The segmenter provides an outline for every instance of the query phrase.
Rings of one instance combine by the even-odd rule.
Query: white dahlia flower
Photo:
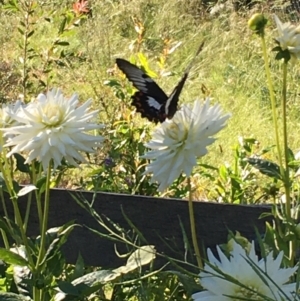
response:
[[[42,163],[45,171],[52,159],[54,168],[60,165],[63,157],[71,164],[78,166],[75,159],[81,162],[86,162],[85,158],[79,153],[80,151],[89,153],[94,152],[94,147],[97,147],[104,139],[103,137],[91,135],[84,132],[102,128],[103,125],[88,122],[97,116],[97,111],[89,112],[90,100],[78,107],[78,97],[76,93],[69,99],[65,98],[60,90],[54,89],[45,94],[40,94],[35,102],[30,103],[24,108],[20,107],[17,114],[13,117],[21,124],[19,125],[7,128],[2,128],[2,131],[9,137],[4,147],[11,147],[11,151],[6,156],[10,156],[14,153],[21,153],[25,152],[29,155],[24,163],[30,163],[33,159]]]
[[[277,16],[278,15],[274,15],[275,22],[277,26],[277,28],[279,35],[276,39],[279,43],[282,50],[288,50],[290,54],[293,61],[300,58],[300,25],[296,26],[290,23],[291,22],[284,23],[283,24]]]
[[[274,260],[272,252],[264,259],[259,260],[255,254],[255,247],[253,241],[249,254],[237,243],[235,241],[231,253],[231,257],[228,259],[218,246],[217,249],[219,260],[214,256],[210,249],[208,249],[208,256],[209,264],[205,264],[204,269],[200,274],[200,282],[205,291],[199,292],[192,295],[193,300],[198,301],[224,301],[247,300],[258,300],[262,301],[269,300],[279,301],[286,300],[298,300],[299,292],[296,295],[296,283],[292,283],[286,284],[291,276],[297,271],[298,267],[288,268],[281,268],[283,252],[280,252],[278,256]]]
[[[23,104],[22,102],[18,100],[14,103],[10,104],[3,104],[0,108],[0,128],[9,128],[18,124],[15,118],[20,108]],[[0,151],[2,151],[3,144],[4,144],[9,137],[12,137],[12,135],[8,136],[9,135],[4,135],[7,137],[3,137],[3,133],[2,129],[0,132],[1,137],[0,144]]]
[[[144,145],[152,150],[141,157],[152,160],[146,168],[145,174],[151,173],[153,176],[151,180],[153,182],[157,181],[160,184],[159,191],[163,191],[183,172],[190,177],[193,168],[197,163],[197,158],[204,156],[207,152],[207,147],[217,139],[211,137],[222,129],[226,124],[226,120],[231,116],[228,114],[224,115],[219,105],[210,106],[210,101],[208,97],[203,104],[198,100],[195,101],[193,107],[188,105],[183,106],[174,116],[171,120],[167,120],[155,129],[151,141]]]

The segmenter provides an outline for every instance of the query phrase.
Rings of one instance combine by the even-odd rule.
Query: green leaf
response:
[[[138,55],[139,61],[140,61],[143,68],[148,75],[152,78],[158,78],[157,73],[156,73],[150,69],[147,58],[145,56],[143,53],[138,53]]]
[[[35,31],[34,30],[30,31],[27,35],[27,38],[29,38],[33,35]]]
[[[62,21],[60,25],[59,32],[57,33],[62,34],[64,32],[67,20],[66,16]]]
[[[114,280],[120,276],[120,274],[113,271],[107,270],[102,270],[100,271],[92,272],[74,280],[71,284],[66,282],[60,281],[58,284],[61,291],[55,295],[54,300],[56,301],[67,300],[67,296],[77,296],[79,301],[97,291],[105,284]]]
[[[9,226],[8,223],[7,218],[4,218],[0,217],[0,228],[4,230],[7,235],[7,236],[12,237],[17,244],[21,244],[22,242],[21,234],[20,232],[20,228],[14,221],[10,220],[9,221]]]
[[[276,179],[281,180],[282,180],[281,174],[280,173],[280,169],[278,165],[277,164],[267,160],[255,158],[246,158],[247,162],[256,168],[263,174]]]
[[[80,253],[79,253],[74,269],[73,276],[72,274],[73,279],[76,278],[78,278],[84,275],[85,266],[84,264],[84,260]]]
[[[219,175],[223,181],[226,181],[228,177],[228,171],[225,165],[222,165],[219,169]]]
[[[274,215],[270,212],[264,212],[260,214],[259,219],[262,219],[267,218],[272,216]]]
[[[37,187],[33,185],[27,185],[21,189],[18,193],[17,195],[20,197],[25,195],[33,191],[33,190],[37,190]]]
[[[102,83],[105,85],[111,87],[121,87],[121,83],[120,85],[119,81],[115,80],[106,80]]]
[[[66,262],[65,258],[62,252],[57,252],[55,256],[54,256],[48,260],[47,261],[46,267],[48,274],[49,272],[49,277],[53,277],[52,276],[60,278],[59,277],[65,272]]]
[[[13,155],[16,161],[16,165],[17,169],[18,170],[25,173],[29,173],[30,171],[29,165],[27,164],[25,164],[25,158],[19,154],[18,153],[14,153]]]
[[[126,274],[142,266],[150,263],[155,259],[156,255],[155,256],[156,251],[154,246],[150,245],[146,245],[148,246],[143,246],[138,249],[130,255],[125,266],[122,266],[116,269],[114,269],[114,272],[125,274]]]
[[[0,301],[28,301],[33,300],[29,298],[29,297],[13,293],[5,292],[0,292]]]
[[[76,286],[78,286],[80,284],[84,284],[90,287],[95,285],[99,283],[104,284],[112,281],[113,280],[114,280],[120,276],[120,273],[115,272],[115,270],[99,270],[101,271],[92,272],[85,275],[72,281],[72,284]]]
[[[218,170],[218,168],[214,166],[206,164],[201,163],[197,165],[200,166],[206,169],[210,169],[216,171]]]
[[[288,150],[288,161],[289,163],[295,160],[295,156],[293,152],[289,147]]]
[[[0,187],[4,190],[6,190],[6,185],[5,180],[3,176],[3,173],[0,173]]]
[[[0,256],[1,260],[5,261],[7,263],[22,266],[28,266],[28,261],[21,256],[9,250],[2,248],[0,248]]]
[[[47,231],[48,237],[52,239],[52,240],[47,250],[43,260],[41,264],[42,265],[47,261],[56,256],[56,254],[60,253],[60,249],[63,244],[67,241],[68,236],[77,224],[74,224],[74,220],[60,227],[57,227],[50,229]]]
[[[37,187],[39,191],[39,193],[43,193],[45,191],[46,187],[46,176],[44,176],[40,178],[39,179],[36,184]]]
[[[164,271],[160,273],[169,275],[173,276],[174,275],[178,277],[178,279],[182,284],[189,295],[191,295],[194,293],[201,291],[202,289],[201,285],[200,285],[196,282],[194,277],[190,276],[179,271],[169,270],[171,271]]]
[[[13,189],[15,193],[18,193],[21,188],[20,189],[19,183],[14,180],[13,181]]]
[[[288,51],[287,49],[283,51],[281,50],[276,54],[275,59],[278,60],[284,59],[287,63],[291,58],[291,56],[289,50]]]
[[[4,9],[10,11],[20,11],[20,9],[18,5],[18,0],[9,0],[11,1],[7,1],[9,2],[3,6]]]
[[[58,41],[60,40],[56,41],[54,44],[56,45],[63,46],[68,46],[71,44],[69,42],[65,41]]]
[[[272,51],[276,51],[277,52],[281,51],[281,47],[279,46],[277,46],[273,48]]]
[[[79,294],[79,292],[75,285],[72,284],[72,283],[65,281],[59,281],[58,284],[59,289],[60,289],[64,294],[74,296],[78,296]],[[56,297],[55,300],[57,299]]]
[[[21,35],[24,35],[24,31],[19,27],[17,29]]]

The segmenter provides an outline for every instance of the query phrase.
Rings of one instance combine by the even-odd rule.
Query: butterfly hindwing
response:
[[[158,122],[163,122],[166,117],[162,117],[161,111],[168,98],[162,89],[156,84],[154,80],[150,77],[142,70],[136,66],[127,61],[123,59],[118,58],[116,61],[117,65],[123,72],[129,80],[138,91],[132,97],[132,103],[142,115],[142,117],[146,117],[149,121]]]
[[[132,105],[136,107],[137,112],[140,112],[142,117],[147,119],[152,122],[158,123],[159,122],[163,122],[166,118],[166,114],[165,116],[164,111],[163,104],[159,104],[155,99],[141,91],[137,91],[132,97]]]

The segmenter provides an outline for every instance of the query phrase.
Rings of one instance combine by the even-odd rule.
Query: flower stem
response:
[[[288,61],[284,60],[283,67],[283,79],[282,98],[282,102],[283,124],[283,137],[285,161],[285,176],[284,180],[285,196],[285,213],[288,220],[288,224],[291,217],[291,206],[290,189],[290,185],[289,162],[289,155],[288,140],[287,117],[287,65]],[[293,238],[289,242],[289,258],[291,266],[294,266],[295,251],[296,247]]]
[[[193,207],[192,192],[191,181],[189,176],[187,179],[188,183],[189,197],[188,204],[189,210],[189,214],[191,230],[192,240],[198,266],[201,269],[203,269],[203,265],[202,260],[199,249],[197,237],[196,233],[195,220]]]
[[[36,276],[39,277],[40,269],[40,265],[42,262],[44,258],[46,251],[46,241],[48,222],[49,209],[50,197],[50,182],[52,166],[52,161],[50,161],[47,171],[46,183],[45,194],[44,206],[42,223],[40,236],[41,236],[39,252],[38,257],[35,268],[36,272]],[[43,290],[39,289],[35,286],[34,289],[34,300],[37,301],[44,300],[44,294],[45,292]]]
[[[35,301],[39,301],[41,300],[41,296],[40,295],[41,291],[35,286],[34,285],[33,292],[33,300]]]
[[[27,203],[26,208],[24,220],[24,227],[25,231],[27,230],[28,220],[29,222],[30,211],[32,199],[32,193],[31,191],[28,195]]]
[[[281,150],[279,136],[278,124],[276,108],[276,104],[274,92],[273,87],[270,70],[268,60],[266,45],[264,37],[264,35],[261,35],[261,39],[264,59],[266,76],[267,76],[268,85],[270,96],[272,110],[272,114],[274,126],[275,136],[276,140],[276,144],[278,155],[279,164],[280,170],[281,175],[284,180],[285,176],[285,173],[283,168]]]
[[[287,219],[291,217],[290,191],[289,162],[288,136],[287,131],[287,114],[286,110],[287,104],[287,97],[286,95],[287,91],[286,86],[287,88],[287,63],[288,62],[284,61],[283,66],[283,79],[282,98],[282,102],[283,124],[283,137],[285,161],[285,175],[284,182],[286,198],[286,203],[285,203]]]
[[[45,195],[44,206],[41,236],[41,243],[39,251],[38,259],[36,264],[36,268],[39,269],[39,266],[42,261],[45,254],[46,235],[48,224],[49,203],[50,201],[50,183],[51,171],[52,163],[50,162],[48,167],[46,181]]]
[[[2,229],[0,230],[1,232],[1,234],[4,244],[5,247],[8,251],[10,247],[9,242],[7,238],[6,232]]]
[[[2,188],[1,190],[0,188],[0,195],[2,203],[4,214],[8,225],[11,231],[12,231],[12,228],[9,217],[7,210],[5,199],[3,192]]]
[[[12,175],[11,173],[10,162],[7,160],[5,151],[3,149],[2,154],[3,163],[2,161],[0,165],[0,170],[5,183],[5,186],[12,202],[13,206],[15,222],[18,225],[21,236],[21,242],[19,237],[17,236],[14,237],[17,245],[23,244],[26,250],[27,259],[32,268],[34,265],[32,256],[25,230],[23,222],[18,205],[18,197],[14,188]],[[8,214],[6,210],[4,195],[2,195],[3,205],[6,217],[7,217],[7,223],[12,231],[12,226],[10,222],[9,223],[9,218]],[[5,242],[5,237],[4,240]]]
[[[39,220],[40,234],[42,231],[42,227],[43,215],[41,201],[41,193],[37,190],[35,190],[35,196],[37,205],[38,215]],[[36,175],[35,162],[33,162],[32,165],[32,169],[31,180],[34,185],[38,184],[37,183],[37,178],[39,178],[40,178],[41,174],[41,163],[40,165],[40,169],[38,174],[39,176],[37,177]]]
[[[19,210],[18,203],[18,198],[16,197],[12,197],[12,202],[14,210],[14,215],[21,234],[22,242],[23,245],[25,246],[27,258],[28,258],[28,261],[32,268],[33,266],[34,268],[34,264],[31,252],[26,234],[25,232],[23,223],[21,215]]]

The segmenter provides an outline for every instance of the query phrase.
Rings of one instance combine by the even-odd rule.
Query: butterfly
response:
[[[126,60],[119,58],[116,59],[116,63],[118,67],[126,76],[128,80],[132,82],[133,86],[138,90],[132,97],[132,105],[136,107],[137,111],[141,113],[142,117],[146,118],[150,121],[157,123],[160,122],[164,122],[166,118],[172,119],[178,108],[178,103],[179,97],[195,59],[203,48],[204,42],[202,42],[193,59],[185,70],[182,78],[169,96],[158,86],[154,80],[141,69]]]

